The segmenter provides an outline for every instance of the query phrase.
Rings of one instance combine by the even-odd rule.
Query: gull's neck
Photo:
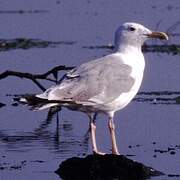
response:
[[[114,45],[115,43],[115,51],[117,52],[124,53],[135,52],[142,53],[142,45],[143,43],[141,39],[136,37],[137,36],[124,36],[119,34],[119,32],[118,30],[115,34]]]
[[[115,48],[115,52],[123,53],[127,54],[125,53],[142,53],[142,49],[141,46],[134,46],[126,44],[123,44],[122,46],[122,44],[118,46],[117,45],[116,43]]]

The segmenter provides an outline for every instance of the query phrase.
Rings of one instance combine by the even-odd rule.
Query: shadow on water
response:
[[[49,47],[54,48],[60,45],[72,45],[76,43],[77,42],[71,41],[61,41],[57,42],[49,41],[38,39],[19,38],[15,38],[17,39],[0,39],[0,51],[7,51],[15,49],[24,49],[24,50],[32,48],[45,48]]]
[[[48,10],[40,10],[36,9],[34,10],[0,10],[0,14],[24,14],[22,15],[27,14],[36,14],[47,13],[50,11]]]
[[[144,102],[142,103],[146,102],[149,103],[153,105],[159,105],[157,104],[166,105],[179,105],[180,103],[180,91],[152,91],[150,92],[139,92],[137,96],[134,99],[134,101],[139,102]]]
[[[150,52],[155,53],[155,52],[166,53],[174,55],[180,54],[180,45],[176,44],[172,44],[170,45],[166,44],[162,45],[149,45],[145,44],[142,48],[143,52],[148,53]],[[113,50],[114,48],[114,46],[110,44],[109,45],[105,45],[89,46],[83,46],[83,48],[92,49],[108,49]]]

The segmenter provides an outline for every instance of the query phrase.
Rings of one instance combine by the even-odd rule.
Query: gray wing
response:
[[[52,100],[63,100],[79,102],[88,102],[107,103],[112,101],[118,97],[121,93],[128,92],[134,84],[134,79],[130,75],[131,71],[131,67],[122,63],[122,61],[113,55],[109,55],[102,58],[92,61],[85,63],[66,74],[66,76],[62,83],[49,89],[43,94],[37,97],[46,98]]]

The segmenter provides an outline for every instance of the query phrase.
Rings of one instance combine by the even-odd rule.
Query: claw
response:
[[[104,155],[107,154],[99,151],[98,151],[93,151],[93,154],[96,155]]]

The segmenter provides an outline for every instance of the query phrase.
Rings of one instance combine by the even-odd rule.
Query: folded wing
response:
[[[132,87],[134,83],[134,79],[131,76],[131,67],[123,63],[121,59],[116,57],[112,55],[109,55],[102,58],[92,61],[85,63],[78,67],[67,73],[63,81],[58,85],[52,87],[46,90],[44,94],[37,95],[37,97],[45,99],[52,100],[73,101],[80,104],[91,102],[96,103],[106,103],[110,102],[114,100],[122,94],[120,93],[128,92]]]

